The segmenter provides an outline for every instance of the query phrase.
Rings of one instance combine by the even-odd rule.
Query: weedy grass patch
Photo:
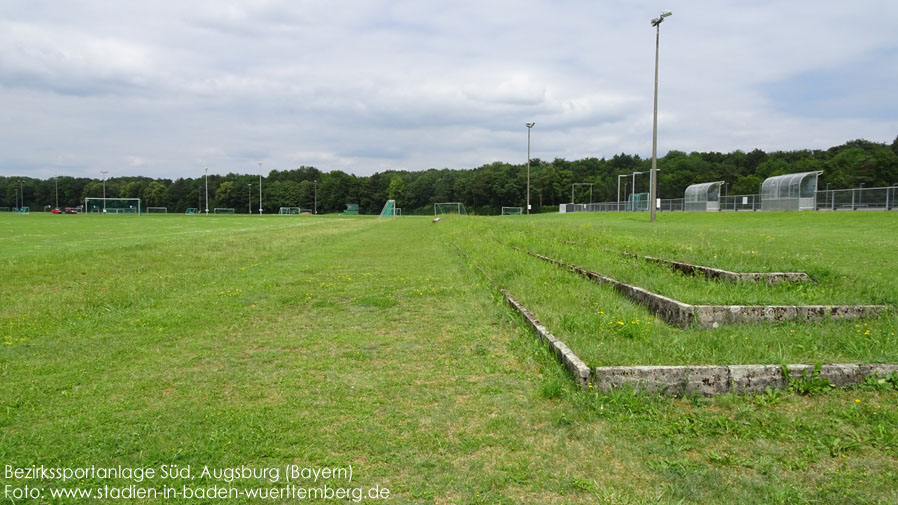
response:
[[[823,323],[819,331],[850,332],[850,337],[791,339],[793,325],[776,326],[767,337],[757,328],[702,344],[708,333],[673,332],[621,297],[488,238],[508,241],[507,231],[533,228],[536,233],[603,229],[623,245],[649,227],[628,215],[604,224],[592,216],[505,217],[519,222],[451,217],[434,226],[427,218],[376,219],[306,216],[54,216],[37,214],[0,216],[0,338],[0,462],[13,466],[180,465],[223,467],[354,466],[354,485],[389,487],[392,503],[894,503],[898,421],[893,378],[878,377],[852,390],[772,391],[764,395],[674,399],[623,392],[606,394],[579,391],[479,273],[447,242],[451,237],[527,303],[558,334],[587,347],[599,328],[615,328],[589,359],[614,361],[777,358],[894,358],[894,346],[881,331],[895,328],[892,319],[872,320],[869,327]],[[658,256],[662,247],[685,247],[676,237],[693,237],[709,218],[685,216],[669,223],[662,215],[654,248],[633,251]],[[862,280],[889,272],[814,263],[813,267]],[[128,484],[91,479],[77,483],[30,482],[39,486],[94,486]],[[857,228],[889,225],[858,214]],[[778,240],[808,223],[792,224],[788,230],[771,231]],[[250,479],[234,486],[269,486],[268,482]],[[707,263],[709,248],[688,259]],[[892,288],[884,286],[881,299],[892,300]],[[169,484],[212,485],[202,480]]]

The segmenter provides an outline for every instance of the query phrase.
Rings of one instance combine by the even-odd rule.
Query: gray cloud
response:
[[[521,163],[526,155],[526,121],[534,121],[533,155],[544,159],[650,153],[654,32],[647,21],[665,7],[675,11],[661,28],[660,150],[798,149],[826,147],[859,137],[888,142],[898,133],[898,119],[882,108],[893,101],[889,81],[893,81],[898,6],[888,2],[862,1],[850,4],[809,2],[691,2],[673,5],[656,2],[482,2],[340,1],[116,2],[85,1],[76,3],[32,2],[8,6],[0,26],[0,93],[6,117],[0,120],[0,173],[50,176],[59,173],[94,176],[102,169],[118,175],[195,176],[206,166],[216,173],[257,170],[256,160],[273,170],[308,165],[363,174],[385,169],[468,168],[498,160]]]

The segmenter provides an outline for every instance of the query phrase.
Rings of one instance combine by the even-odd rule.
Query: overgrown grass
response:
[[[893,311],[873,319],[801,323],[729,325],[713,330],[673,328],[657,318],[646,309],[619,295],[612,287],[599,285],[559,267],[515,250],[510,245],[515,244],[592,268],[596,262],[620,267],[610,274],[643,286],[641,279],[663,278],[663,282],[684,292],[695,286],[714,291],[741,293],[752,291],[760,294],[806,292],[807,286],[795,285],[773,287],[764,285],[734,286],[682,275],[662,266],[607,253],[598,260],[599,255],[589,249],[560,243],[558,236],[571,236],[572,229],[578,231],[580,241],[618,242],[613,226],[630,223],[617,216],[607,218],[600,215],[596,223],[608,221],[599,235],[581,231],[584,223],[594,224],[583,217],[568,223],[556,217],[536,219],[528,223],[499,218],[471,223],[454,222],[449,236],[470,253],[473,261],[481,263],[500,286],[508,289],[540,318],[561,339],[590,366],[625,365],[648,365],[784,363],[898,362],[898,321]],[[871,274],[860,268],[843,265],[839,276],[865,278]],[[871,258],[887,256],[891,251],[870,250]],[[703,233],[714,234],[705,222],[699,222]],[[816,286],[825,290],[834,289],[820,280]],[[749,304],[737,297],[732,303]],[[835,252],[840,245],[836,242],[830,245]],[[889,271],[888,282],[897,274]]]
[[[645,315],[638,307],[558,268],[478,237],[506,222],[458,217],[433,226],[428,219],[405,218],[394,220],[298,216],[0,216],[0,260],[4,280],[0,296],[0,463],[16,466],[162,465],[227,466],[354,466],[354,485],[389,487],[393,503],[889,503],[898,501],[896,393],[888,379],[850,391],[821,391],[809,396],[776,391],[760,396],[674,399],[619,393],[607,395],[576,391],[561,369],[486,284],[446,242],[451,235],[502,279],[518,283],[529,304],[547,298],[544,308],[569,307],[555,316],[536,310],[554,331],[589,334],[590,319],[580,320],[578,310],[611,307],[604,316]],[[585,217],[566,220],[530,218],[536,228],[589,224]],[[849,355],[894,358],[894,345],[884,341],[882,350],[850,350]],[[635,336],[642,343],[621,354],[651,356],[645,336]],[[552,301],[550,293],[581,292],[579,299]],[[853,327],[823,325],[821,329],[857,330]],[[65,484],[95,486],[104,480]]]
[[[599,215],[547,216],[528,221],[507,219],[480,224],[489,228],[489,233],[503,242],[569,261],[617,279],[691,304],[787,304],[791,305],[826,304],[898,304],[898,275],[895,268],[894,252],[897,246],[898,221],[893,214],[870,214],[865,215],[788,213],[713,214],[663,214],[656,228],[628,215]],[[742,272],[769,272],[804,271],[815,280],[809,284],[786,284],[775,286],[745,282],[736,285],[683,275],[668,267],[625,256],[623,251]]]

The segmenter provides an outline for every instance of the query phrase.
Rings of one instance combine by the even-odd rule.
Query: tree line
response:
[[[524,206],[526,201],[526,165],[495,162],[472,169],[432,169],[421,171],[387,171],[367,176],[358,176],[339,171],[324,172],[314,167],[271,171],[262,180],[262,206],[266,214],[277,213],[280,207],[298,207],[325,213],[341,212],[350,203],[358,204],[362,214],[378,214],[387,199],[395,199],[404,214],[430,214],[436,202],[463,202],[469,213],[498,214],[503,206]],[[794,172],[823,171],[819,189],[838,189],[889,186],[898,183],[898,140],[890,144],[856,140],[829,149],[766,152],[756,149],[750,152],[736,151],[728,153],[671,151],[659,161],[659,198],[681,198],[687,186],[698,182],[725,181],[727,193],[733,195],[757,194],[764,178]],[[535,212],[557,210],[558,204],[571,202],[572,183],[592,183],[592,202],[617,201],[617,192],[648,192],[649,178],[646,173],[633,178],[629,174],[650,170],[651,160],[637,155],[619,154],[609,158],[589,158],[573,161],[557,158],[550,162],[538,159],[531,160],[531,203]],[[76,208],[88,197],[103,197],[104,183],[96,179],[62,176],[42,180],[25,176],[0,177],[0,207],[28,206],[33,211],[59,206]],[[145,177],[114,177],[105,181],[105,196],[120,198],[141,198],[143,207],[166,207],[170,213],[183,213],[189,208],[206,209],[206,179],[200,178],[156,179]],[[259,175],[230,173],[208,176],[209,211],[217,207],[234,208],[237,213],[259,212]],[[578,186],[574,188],[575,203],[587,203],[590,199],[588,186]]]

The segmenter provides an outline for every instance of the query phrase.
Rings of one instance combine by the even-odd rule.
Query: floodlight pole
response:
[[[651,21],[652,26],[656,28],[656,48],[655,63],[654,86],[653,134],[650,194],[650,222],[656,222],[656,212],[655,205],[657,190],[657,139],[658,97],[658,73],[659,51],[660,25],[666,17],[671,15],[671,11],[662,11],[659,17]]]
[[[620,209],[621,198],[620,185],[620,178],[623,177],[627,177],[627,174],[619,174],[617,177],[617,210],[619,213]],[[624,194],[626,195],[626,185],[625,188]]]
[[[207,167],[203,170],[205,170],[205,201],[206,203],[205,208],[205,212],[207,216],[209,211],[208,204],[208,167]]]
[[[23,181],[21,180],[19,180],[20,186],[19,193],[21,197],[21,206],[23,209],[24,205],[24,196]]]
[[[106,211],[106,190],[105,186],[106,178],[106,174],[108,174],[108,171],[101,171],[101,174],[103,174],[103,212],[105,215]]]
[[[317,180],[315,180],[314,183],[314,197],[313,210],[313,214],[317,214]]]
[[[251,201],[252,192],[251,191],[251,184],[248,184],[248,214],[250,215],[252,214]]]
[[[259,168],[260,166],[259,183],[259,215],[261,216],[263,211],[262,208],[262,168],[263,162],[258,162]]]
[[[526,126],[528,130],[528,139],[527,162],[527,195],[526,199],[527,213],[529,216],[530,212],[530,158],[531,136],[531,132],[532,128],[535,124],[535,122],[527,122]]]
[[[57,209],[59,208],[58,201],[58,176],[54,176],[55,188],[55,195],[56,203],[55,208]]]
[[[18,209],[19,207],[19,203],[18,188],[14,188],[15,200],[15,209]]]

